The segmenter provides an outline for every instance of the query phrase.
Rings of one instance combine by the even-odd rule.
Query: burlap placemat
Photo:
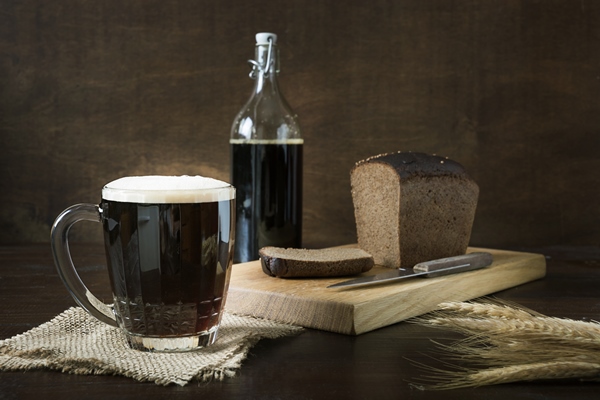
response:
[[[150,353],[129,349],[124,333],[120,329],[112,327],[97,320],[79,307],[72,307],[50,321],[19,335],[0,341],[0,371],[20,371],[47,368],[75,374],[92,374],[121,375],[141,381],[151,381],[161,385],[177,384],[182,386],[194,379],[202,380],[221,379],[235,375],[250,348],[259,340],[263,338],[273,339],[301,332],[303,328],[250,317],[245,317],[224,313],[217,340],[212,346],[192,352],[182,353]]]

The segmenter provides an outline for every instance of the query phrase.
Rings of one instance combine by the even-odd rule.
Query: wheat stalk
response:
[[[527,310],[523,308],[516,308],[508,304],[510,303],[502,303],[489,299],[485,299],[478,302],[445,302],[438,305],[438,310],[447,313],[454,313],[466,316],[494,317],[498,318],[517,319],[517,318],[524,319],[542,315],[531,310]]]
[[[513,340],[532,340],[548,342],[578,342],[582,346],[600,350],[600,333],[596,332],[597,324],[589,323],[587,327],[571,320],[555,318],[537,318],[528,320],[488,318],[457,317],[449,316],[447,317],[435,317],[424,321],[425,324],[440,327],[446,327],[469,334],[485,335],[486,339],[507,337]]]
[[[459,368],[455,372],[428,368],[431,382],[427,385],[414,385],[421,388],[442,389],[488,385],[526,380],[561,379],[571,378],[600,379],[600,324],[596,322],[588,322],[550,317],[508,303],[486,299],[476,302],[449,302],[440,304],[437,310],[423,317],[412,319],[414,323],[453,330],[464,334],[465,338],[450,345],[439,344],[446,358],[454,361],[458,360],[476,365],[481,368]]]
[[[516,365],[506,366],[477,371],[473,370],[454,372],[438,371],[431,376],[430,380],[434,381],[434,384],[413,384],[413,386],[423,390],[441,390],[490,385],[523,381],[576,378],[581,379],[597,380],[600,375],[600,364],[571,361],[556,361],[554,362],[531,363],[520,365]]]

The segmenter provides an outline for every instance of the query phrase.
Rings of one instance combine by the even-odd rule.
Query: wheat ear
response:
[[[448,329],[464,334],[465,338],[450,345],[439,345],[447,358],[475,364],[485,369],[462,368],[457,371],[430,370],[430,377],[438,383],[426,387],[431,388],[450,388],[485,385],[527,380],[570,378],[600,378],[600,324],[594,321],[588,322],[550,317],[506,303],[487,299],[479,302],[449,302],[440,304],[437,311],[411,321],[419,324]]]
[[[600,375],[600,364],[571,361],[533,363],[500,367],[477,371],[473,370],[454,372],[439,371],[430,375],[425,381],[433,381],[433,384],[412,384],[417,388],[425,390],[442,390],[500,384],[522,381],[529,381],[572,378],[594,380],[598,380]]]

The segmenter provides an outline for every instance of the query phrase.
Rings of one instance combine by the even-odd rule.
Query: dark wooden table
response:
[[[356,337],[308,329],[299,336],[273,340],[263,340],[254,347],[236,377],[207,383],[193,382],[184,387],[174,386],[165,387],[117,376],[93,376],[71,375],[49,370],[0,373],[0,399],[42,398],[129,399],[176,398],[205,399],[393,399],[411,398],[420,399],[458,398],[463,399],[600,399],[600,384],[556,381],[512,384],[440,392],[415,390],[408,383],[423,372],[414,366],[414,361],[432,363],[430,356],[435,355],[435,347],[430,340],[444,341],[456,338],[453,333],[425,328],[406,323],[399,323]],[[49,245],[0,246],[0,339],[11,337],[43,323],[75,304],[55,272]],[[513,301],[548,315],[578,319],[600,319],[600,248],[567,248],[526,249],[547,255],[548,276],[544,279],[497,293],[496,297]],[[89,288],[108,303],[110,297],[102,247],[89,245],[72,245],[73,258]]]

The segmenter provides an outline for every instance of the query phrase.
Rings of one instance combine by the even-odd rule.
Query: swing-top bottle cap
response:
[[[268,45],[269,43],[269,38],[272,38],[273,44],[276,44],[277,40],[277,35],[273,33],[267,32],[256,33],[256,44],[259,45]]]

